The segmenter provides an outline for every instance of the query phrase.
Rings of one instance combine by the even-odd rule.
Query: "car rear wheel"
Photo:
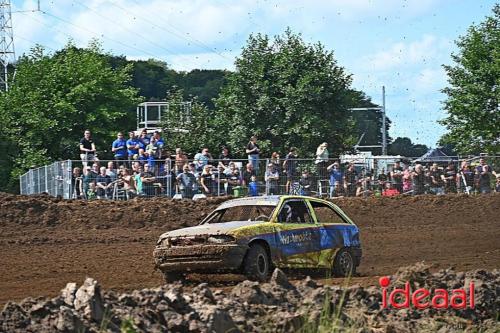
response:
[[[263,246],[259,244],[255,244],[250,246],[244,261],[244,273],[248,279],[256,281],[266,281],[268,277],[270,269],[270,261],[267,252]]]
[[[184,274],[183,274],[179,272],[164,272],[163,274],[166,283],[171,283],[184,280]]]
[[[339,277],[343,277],[354,276],[356,269],[356,265],[354,257],[352,251],[348,248],[342,248],[337,254],[334,261],[333,268],[333,272],[334,276]]]

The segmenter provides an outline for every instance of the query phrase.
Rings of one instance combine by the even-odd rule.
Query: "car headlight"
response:
[[[157,245],[161,246],[162,247],[170,247],[171,243],[170,245],[170,240],[167,236],[166,238],[163,238],[158,241]]]
[[[207,238],[207,242],[211,243],[220,244],[232,242],[236,241],[235,240],[235,238],[231,236],[227,235],[214,235]]]

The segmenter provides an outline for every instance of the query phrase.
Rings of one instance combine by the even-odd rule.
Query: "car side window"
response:
[[[278,222],[285,223],[314,223],[307,206],[303,200],[289,200],[285,202],[278,215]]]
[[[318,223],[346,223],[346,221],[332,208],[328,205],[324,203],[319,202],[311,201],[311,204],[315,213],[317,220]]]

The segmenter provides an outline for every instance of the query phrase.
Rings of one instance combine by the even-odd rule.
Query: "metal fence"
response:
[[[39,168],[30,170],[20,178],[21,194],[31,194],[44,193],[65,198],[126,200],[135,197],[147,197],[160,196],[174,198],[199,198],[209,196],[250,196],[280,194],[297,194],[321,197],[398,195],[455,193],[461,192],[470,194],[500,190],[500,156],[478,156],[466,158],[455,159],[450,169],[446,159],[423,161],[402,157],[384,157],[340,158],[323,161],[296,158],[275,160],[270,159],[248,160],[201,160],[196,161],[183,159],[114,161],[103,160],[84,163],[78,160],[61,161]],[[490,167],[486,175],[481,174],[481,159]],[[437,164],[437,169],[432,167],[433,162]],[[462,168],[465,161],[469,166]],[[401,161],[399,167],[396,161]]]

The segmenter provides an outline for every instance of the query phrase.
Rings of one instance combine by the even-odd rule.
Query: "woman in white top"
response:
[[[319,145],[316,151],[316,159],[315,163],[317,167],[318,178],[319,180],[323,180],[328,179],[328,174],[326,169],[327,167],[329,156],[328,147],[328,143],[324,142],[320,145]]]

